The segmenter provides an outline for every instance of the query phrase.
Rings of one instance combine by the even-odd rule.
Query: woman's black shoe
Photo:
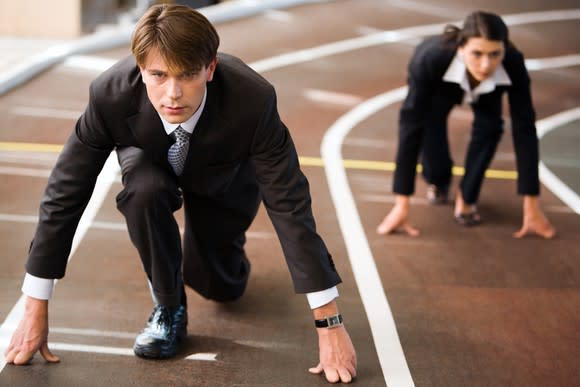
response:
[[[460,214],[454,214],[454,217],[457,223],[462,226],[466,227],[470,227],[478,225],[481,223],[481,218],[478,211],[468,212],[470,213]]]
[[[448,203],[448,195],[449,191],[448,186],[440,187],[433,185],[429,185],[427,188],[427,198],[430,204],[435,205],[443,205]]]

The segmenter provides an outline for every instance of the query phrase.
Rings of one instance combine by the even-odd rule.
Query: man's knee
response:
[[[184,257],[183,268],[183,282],[205,298],[219,302],[225,302],[234,301],[240,298],[244,293],[248,282],[251,266],[249,261],[244,254],[241,260],[236,259],[231,261],[226,265],[222,265],[216,260],[212,262],[203,262],[195,260],[191,260],[191,257]]]

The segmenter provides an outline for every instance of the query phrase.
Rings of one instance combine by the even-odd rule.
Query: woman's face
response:
[[[505,51],[504,43],[501,41],[489,40],[479,37],[474,37],[468,39],[464,45],[458,48],[458,54],[462,57],[467,69],[468,74],[471,80],[477,84],[493,75],[495,71],[501,63],[504,57]]]

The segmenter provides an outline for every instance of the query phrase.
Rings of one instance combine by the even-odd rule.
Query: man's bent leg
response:
[[[206,298],[221,302],[239,299],[245,290],[250,271],[250,264],[244,251],[245,233],[255,217],[260,203],[259,189],[251,172],[242,172],[231,185],[227,192],[214,197],[203,196],[191,193],[184,193],[185,209],[184,257],[183,272],[184,282]]]
[[[181,243],[178,225],[172,213],[180,208],[182,202],[177,185],[171,174],[151,162],[139,148],[128,147],[117,150],[122,171],[124,188],[117,197],[117,206],[125,216],[131,240],[138,250],[154,296],[155,305],[144,330],[135,340],[134,351],[137,356],[156,359],[176,356],[180,342],[187,334],[187,307],[181,273]]]

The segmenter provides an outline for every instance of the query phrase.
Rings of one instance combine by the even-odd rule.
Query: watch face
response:
[[[329,326],[339,325],[340,323],[339,317],[337,316],[333,316],[328,318],[329,324]]]

